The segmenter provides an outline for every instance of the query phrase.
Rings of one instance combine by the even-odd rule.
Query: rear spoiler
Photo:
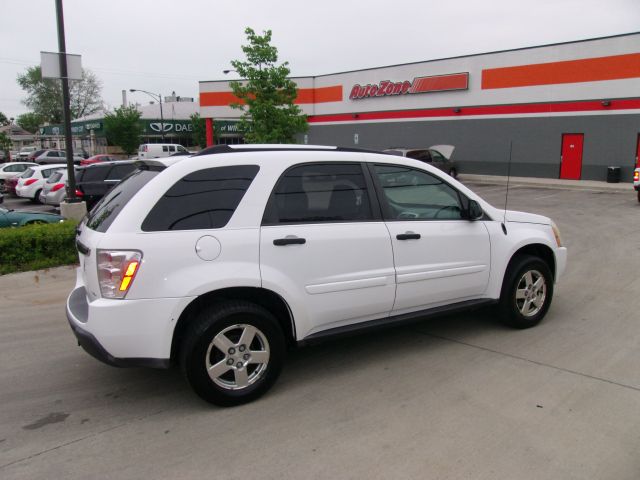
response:
[[[142,170],[157,171],[162,171],[168,167],[164,164],[156,160],[139,160],[134,162],[134,164],[138,169]]]

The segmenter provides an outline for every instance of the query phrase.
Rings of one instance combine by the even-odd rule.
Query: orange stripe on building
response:
[[[482,71],[482,89],[493,89],[545,85],[600,81],[635,78],[640,78],[640,53],[628,54],[585,59],[488,69]]]
[[[343,98],[343,90],[342,85],[316,88],[304,88],[298,89],[298,94],[294,103],[299,104],[312,104],[317,103],[340,102]],[[245,103],[230,92],[200,92],[200,105],[203,107],[227,106],[232,103]]]
[[[462,73],[458,74],[444,75],[435,76],[419,77],[414,79],[410,92],[411,93],[421,93],[441,91],[467,89],[468,87],[468,73]]]

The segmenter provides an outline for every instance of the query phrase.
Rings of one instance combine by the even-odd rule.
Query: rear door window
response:
[[[100,232],[106,232],[109,227],[125,206],[137,192],[161,171],[161,169],[146,169],[142,170],[138,170],[118,184],[105,195],[88,214],[86,225],[91,229]]]
[[[144,220],[142,226],[142,231],[192,230],[197,229],[211,229],[224,227],[228,223],[248,188],[259,171],[259,167],[255,165],[238,165],[199,170],[185,176],[172,186],[158,201]]]

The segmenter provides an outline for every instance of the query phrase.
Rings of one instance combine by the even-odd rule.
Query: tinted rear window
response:
[[[160,199],[149,213],[142,225],[142,231],[149,231],[186,230],[220,228],[226,225],[258,172],[259,167],[254,165],[239,165],[206,169],[194,172],[184,177],[172,186]]]
[[[99,165],[100,166],[91,167],[84,169],[82,169],[80,174],[77,179],[78,182],[91,182],[100,181],[104,180],[107,174],[111,168],[111,165],[107,165],[103,166]]]
[[[114,165],[109,173],[106,178],[108,180],[121,180],[136,169],[136,166],[133,164],[125,164],[123,165]]]
[[[147,183],[158,174],[160,170],[137,170],[109,191],[95,207],[91,211],[88,216],[86,225],[90,228],[99,232],[106,232],[109,227],[132,197]]]

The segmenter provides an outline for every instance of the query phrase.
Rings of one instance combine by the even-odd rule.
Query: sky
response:
[[[63,0],[67,52],[82,55],[82,65],[95,73],[102,83],[102,97],[108,109],[119,106],[122,100],[122,90],[141,89],[168,96],[174,91],[177,95],[198,98],[198,81],[235,78],[222,73],[233,59],[243,59],[241,44],[247,43],[244,29],[249,26],[258,32],[268,29],[273,31],[272,44],[278,48],[279,60],[289,62],[292,76],[320,75],[345,71],[608,36],[640,31],[640,0],[406,0],[402,1],[296,0],[106,0]],[[0,111],[12,118],[29,110],[21,103],[25,96],[16,81],[17,75],[40,62],[40,51],[58,51],[55,0],[0,0]],[[141,93],[127,94],[130,102],[146,103],[152,99]]]

